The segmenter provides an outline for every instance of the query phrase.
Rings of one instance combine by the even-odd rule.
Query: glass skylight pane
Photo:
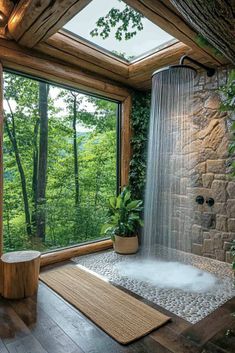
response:
[[[153,50],[169,41],[173,40],[174,38],[147,19],[143,17],[142,22],[144,27],[142,31],[137,31],[137,35],[130,39],[120,41],[115,38],[115,28],[111,30],[110,36],[108,38],[104,39],[99,36],[92,37],[90,33],[96,26],[96,23],[99,18],[106,15],[112,8],[117,8],[121,10],[125,8],[125,3],[117,0],[94,0],[80,12],[62,28],[68,30],[74,34],[79,36],[88,41],[120,56],[120,57],[124,56],[128,60],[132,60],[136,57],[141,56],[148,52]]]

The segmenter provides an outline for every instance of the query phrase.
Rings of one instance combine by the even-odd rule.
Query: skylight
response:
[[[116,8],[122,10],[126,7],[124,2],[117,0],[94,0],[68,22],[63,28],[71,33],[96,45],[107,51],[126,59],[126,60],[131,61],[140,56],[144,56],[151,52],[157,51],[161,47],[175,39],[167,33],[147,19],[145,18],[142,19],[143,26],[143,30],[137,32],[135,36],[128,40],[123,39],[121,42],[115,38],[115,28],[111,30],[109,37],[104,39],[99,36],[93,37],[90,33],[96,26],[96,22],[100,17],[104,17],[112,8]]]

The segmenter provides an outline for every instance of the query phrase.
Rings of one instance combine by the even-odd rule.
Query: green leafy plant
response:
[[[228,78],[227,84],[223,86],[220,90],[222,94],[222,103],[219,110],[229,112],[233,115],[235,112],[235,70],[231,70],[231,71]],[[235,122],[231,122],[231,141],[229,145],[229,153],[232,160],[231,163],[231,176],[235,178],[235,163],[234,159],[235,151]],[[233,243],[230,250],[232,257],[232,269],[235,275],[235,242],[233,239]],[[235,335],[234,334],[233,330],[227,330],[226,335],[227,336]],[[235,317],[235,313],[230,314]]]
[[[201,48],[205,48],[210,49],[213,54],[218,57],[223,57],[223,54],[217,49],[212,45],[210,43],[205,37],[200,34],[198,34],[196,38],[196,42]]]
[[[131,141],[132,151],[132,158],[130,162],[129,183],[132,194],[134,198],[139,199],[143,199],[144,195],[144,189],[146,176],[147,154],[147,143],[148,129],[150,117],[151,92],[136,92],[133,96],[133,101],[131,117],[132,137]]]
[[[143,226],[143,221],[141,218],[141,213],[143,209],[143,200],[136,200],[132,199],[131,194],[129,187],[124,187],[121,193],[116,197],[113,196],[109,199],[108,206],[109,207],[108,218],[101,230],[102,235],[110,236],[113,241],[115,240],[115,234],[123,237],[131,237],[136,235],[139,226]]]
[[[222,92],[223,96],[223,100],[221,106],[221,110],[224,111],[230,111],[235,112],[235,69],[234,69],[230,71],[226,85],[222,86],[220,90]]]
[[[230,251],[231,251],[232,259],[232,268],[235,274],[235,241],[233,241],[233,244]]]
[[[220,107],[220,110],[230,112],[231,114],[235,114],[235,71],[234,69],[230,72],[227,83],[222,87],[221,87],[220,91],[222,95],[222,103]],[[234,158],[235,150],[235,124],[234,120],[231,124],[231,141],[229,145],[229,153],[232,160],[231,163],[231,173],[234,178],[235,176],[235,162]]]
[[[234,273],[234,277],[235,275],[235,240],[233,240],[233,245],[232,245],[230,250],[232,257],[232,269]],[[229,336],[234,336],[234,331],[230,329],[228,331],[227,329],[226,335]],[[234,311],[231,315],[234,317],[235,317],[235,313]]]

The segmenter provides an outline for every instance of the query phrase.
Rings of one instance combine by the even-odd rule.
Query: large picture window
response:
[[[69,246],[101,238],[100,229],[107,212],[107,198],[115,194],[119,181],[118,153],[119,149],[119,103],[92,96],[48,83],[9,72],[4,72],[4,114],[5,118],[4,129],[4,251],[28,249],[36,249],[43,251]]]

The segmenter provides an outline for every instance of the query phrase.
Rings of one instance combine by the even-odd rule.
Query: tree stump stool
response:
[[[40,267],[40,258],[41,254],[37,251],[18,251],[14,252],[3,254],[1,258],[3,271],[3,290],[2,297],[9,299],[20,299],[31,296],[35,295],[37,293],[39,273]]]

